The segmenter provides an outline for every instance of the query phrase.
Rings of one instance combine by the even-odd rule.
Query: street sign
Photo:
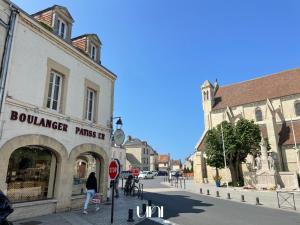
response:
[[[137,175],[138,177],[140,172],[139,169],[135,168],[134,168],[131,170],[133,176],[137,177]]]
[[[112,160],[109,166],[109,175],[111,180],[115,180],[118,176],[119,174],[119,170],[120,166],[118,161],[116,160]]]
[[[109,176],[112,181],[113,181],[112,190],[112,198],[111,215],[111,224],[113,224],[114,210],[114,199],[115,183],[115,178],[116,180],[119,175],[120,171],[120,164],[119,160],[116,159],[112,160],[109,166]]]

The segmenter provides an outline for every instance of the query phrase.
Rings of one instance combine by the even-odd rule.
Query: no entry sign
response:
[[[119,173],[119,168],[120,166],[118,161],[116,160],[112,160],[109,166],[109,175],[111,180],[115,180],[118,177]]]

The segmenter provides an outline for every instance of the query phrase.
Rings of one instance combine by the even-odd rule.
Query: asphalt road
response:
[[[164,206],[164,219],[180,225],[300,225],[300,214],[292,212],[266,208],[261,206],[257,206],[234,202],[191,193],[183,191],[169,191],[169,188],[160,184],[163,178],[156,178],[153,180],[148,180],[142,181],[144,184],[144,188],[150,192],[145,192],[144,198],[152,201],[156,206]],[[157,225],[158,223],[147,219],[138,225]]]

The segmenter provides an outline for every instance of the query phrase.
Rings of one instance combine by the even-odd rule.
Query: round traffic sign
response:
[[[119,173],[119,164],[117,160],[112,160],[109,166],[109,175],[111,180],[115,180],[118,177]]]
[[[137,177],[137,175],[138,177],[140,172],[139,169],[135,168],[134,168],[132,170],[132,175]]]

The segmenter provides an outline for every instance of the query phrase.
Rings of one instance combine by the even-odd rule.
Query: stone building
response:
[[[160,154],[158,157],[158,170],[161,171],[167,172],[171,170],[171,163],[170,154]]]
[[[116,147],[118,146],[113,146],[112,149],[111,159],[118,159],[120,163],[120,167],[121,167],[120,169],[121,171],[126,170],[126,149],[122,147],[124,146]]]
[[[150,154],[150,171],[158,171],[158,153],[152,148],[151,147]]]
[[[194,166],[194,175],[197,182],[213,181],[213,177],[215,174],[215,169],[206,165],[205,154],[205,138],[208,130],[214,127],[225,120],[234,123],[241,118],[245,118],[249,120],[254,120],[260,127],[261,132],[264,138],[268,138],[269,143],[271,148],[270,153],[274,160],[276,169],[282,175],[281,179],[285,179],[284,176],[292,175],[300,170],[298,165],[299,156],[294,148],[295,144],[299,144],[300,140],[300,69],[293,69],[262,77],[226,86],[218,87],[217,81],[212,85],[207,79],[201,87],[202,99],[202,103],[204,114],[204,119],[205,129],[202,136],[196,146],[196,152]],[[255,167],[255,160],[250,155],[243,167],[243,171],[246,182],[252,179],[249,176]],[[225,178],[225,170],[222,170],[220,175]],[[226,174],[230,175],[229,170]],[[295,140],[293,136],[294,129]]]
[[[123,145],[126,150],[127,160],[126,162],[128,171],[132,168],[137,168],[141,170],[149,171],[150,169],[150,155],[152,148],[146,141],[141,141],[140,139],[131,137],[132,136],[128,136],[128,138],[124,144],[125,145]]]
[[[100,63],[101,42],[96,34],[83,35],[77,38],[72,38],[72,28],[74,20],[67,8],[56,5],[31,15],[13,5],[13,9],[17,13],[11,41],[10,59],[7,63],[7,78],[5,84],[5,89],[0,121],[0,189],[5,192],[14,204],[15,212],[11,215],[15,219],[29,217],[67,210],[73,207],[81,207],[84,196],[86,179],[90,172],[95,172],[98,180],[98,191],[106,201],[108,182],[107,169],[111,154],[111,124],[113,109],[114,84],[117,77]]]

